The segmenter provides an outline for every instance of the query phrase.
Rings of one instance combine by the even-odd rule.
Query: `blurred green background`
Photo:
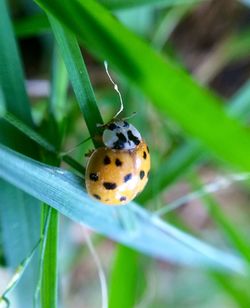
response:
[[[0,9],[0,87],[0,114],[0,140],[5,146],[51,166],[57,166],[76,172],[86,165],[86,153],[94,147],[91,140],[76,148],[70,155],[78,165],[69,165],[56,154],[68,150],[98,131],[95,124],[109,121],[119,108],[119,99],[105,72],[103,61],[107,59],[113,77],[119,86],[125,105],[124,116],[136,115],[130,120],[140,131],[149,146],[152,160],[152,171],[146,190],[135,200],[140,206],[161,217],[177,229],[200,239],[201,243],[206,243],[239,257],[245,268],[237,273],[234,259],[226,260],[224,269],[219,254],[214,256],[216,267],[194,260],[188,265],[180,261],[180,252],[174,251],[170,260],[147,256],[135,239],[135,251],[81,226],[53,209],[8,184],[8,172],[1,173],[0,196],[0,295],[4,292],[18,264],[28,256],[40,234],[44,234],[47,240],[27,265],[18,285],[9,295],[12,307],[33,307],[33,295],[41,278],[39,307],[104,307],[106,286],[110,308],[184,307],[211,308],[250,307],[250,288],[249,265],[250,258],[249,221],[250,134],[249,130],[250,108],[250,2],[231,0],[145,0],[59,1],[37,0],[49,15],[49,19],[39,6],[31,0],[3,0]],[[95,257],[98,257],[106,277],[102,292],[98,275],[103,276]],[[193,253],[207,256],[206,248],[196,247],[194,242]],[[183,234],[177,239],[184,248],[187,244]],[[98,213],[93,215],[93,226],[99,224]],[[43,146],[40,137],[54,147],[51,152],[48,145]],[[148,242],[145,235],[145,246],[153,246],[159,243]],[[88,73],[83,70],[82,53]],[[25,125],[34,130],[39,135],[33,135]],[[80,54],[75,36],[81,44]],[[15,50],[15,37],[19,53]],[[97,103],[91,92],[93,87]],[[87,243],[91,237],[93,247]],[[8,6],[10,20],[5,10]],[[91,85],[86,79],[89,73]]]

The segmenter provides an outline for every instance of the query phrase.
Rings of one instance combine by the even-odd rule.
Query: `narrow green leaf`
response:
[[[242,236],[233,223],[231,223],[229,219],[226,216],[221,209],[219,204],[210,196],[205,194],[202,198],[208,208],[209,212],[213,219],[231,243],[237,250],[246,260],[246,261],[250,263],[250,245],[248,241]]]
[[[192,3],[202,2],[204,0],[100,0],[99,2],[103,4],[105,6],[110,9],[116,9],[129,8],[141,6],[150,6],[154,7],[165,6],[173,6]]]
[[[101,233],[113,239],[138,250],[144,253],[164,260],[196,266],[211,266],[238,272],[238,273],[245,273],[245,266],[241,259],[231,254],[218,250],[162,221],[145,210],[137,206],[132,202],[125,207],[108,207],[89,197],[83,187],[83,179],[73,174],[62,169],[48,166],[9,149],[1,144],[0,149],[0,177],[6,180],[35,197],[50,205],[71,219],[87,225]],[[119,219],[119,215],[123,215],[127,212],[134,217],[135,226],[133,230],[128,230],[124,228]]]
[[[66,68],[60,53],[57,47],[54,48],[53,60],[52,81],[50,99],[50,105],[49,103],[50,113],[53,114],[53,115],[57,122],[59,126],[61,126],[67,110],[66,102],[68,86],[68,76]]]
[[[20,38],[38,35],[41,34],[48,32],[50,28],[50,25],[47,16],[43,13],[37,13],[37,14],[23,18],[23,19],[15,21],[14,23],[14,27],[16,35]]]
[[[37,133],[36,131],[25,124],[12,114],[9,112],[7,112],[1,117],[24,134],[29,138],[34,141],[44,149],[60,157],[69,165],[76,170],[82,174],[84,174],[85,170],[84,167],[67,154],[66,155],[62,154],[62,155],[58,152],[55,146],[47,141],[44,137]]]
[[[250,304],[249,283],[249,281],[243,281],[243,288],[240,286],[237,280],[238,277],[231,276],[225,275],[225,273],[212,272],[211,275],[214,280],[219,284],[219,286],[223,288],[234,301],[236,305],[236,307],[244,308],[248,308]]]
[[[42,225],[45,225],[44,237],[44,241],[41,253],[41,266],[40,271],[39,288],[41,285],[41,308],[56,308],[58,304],[58,258],[59,214],[56,209],[44,205],[42,216]],[[51,94],[49,104],[49,118],[46,126],[47,134],[50,136],[53,143],[58,149],[60,147],[64,132],[63,127],[64,119],[67,108],[66,107],[67,100],[68,78],[67,72],[62,58],[58,52],[56,45],[54,48],[54,55],[52,64],[53,68]],[[60,166],[60,161],[57,154],[50,156],[44,160],[55,166]]]
[[[58,230],[58,213],[56,209],[48,208],[45,204],[43,208],[44,210],[44,217],[48,216],[47,215],[48,211],[51,211],[50,218],[48,223],[48,227],[47,234],[45,234],[45,244],[46,244],[43,258],[42,269],[41,299],[41,308],[56,308],[58,303]]]
[[[175,151],[160,164],[160,168],[158,168],[154,173],[153,171],[150,177],[151,185],[148,185],[141,196],[138,198],[139,202],[145,202],[152,198],[163,189],[172,184],[181,176],[185,175],[188,170],[200,159],[208,153],[204,153],[204,148],[198,143],[194,141],[188,141],[178,147]],[[250,110],[250,83],[246,82],[230,100],[227,106],[227,112],[232,116],[238,118],[243,122],[249,118]]]
[[[145,202],[152,198],[165,188],[174,182],[178,177],[182,176],[196,163],[198,159],[201,159],[203,153],[201,145],[196,142],[189,141],[180,146],[166,159],[161,163],[159,168],[155,172],[150,175],[151,185],[148,185],[142,195],[138,198],[139,202]]]
[[[206,90],[201,88],[182,70],[160,56],[141,40],[118,22],[108,11],[94,0],[63,2],[56,0],[52,2],[48,0],[36,0],[40,5],[56,17],[81,39],[87,48],[96,54],[101,59],[106,59],[115,66],[118,71],[122,73],[148,95],[161,112],[173,118],[188,133],[201,140],[204,145],[221,158],[243,170],[250,170],[250,161],[246,153],[250,153],[250,140],[247,130],[236,120],[228,116],[222,107],[219,99]]]
[[[63,28],[55,19],[51,17],[49,19],[61,53],[68,71],[69,76],[77,99],[85,120],[90,133],[96,146],[100,144],[95,138],[97,133],[97,124],[101,124],[103,123],[96,101],[94,93],[88,74],[79,46],[75,37],[70,33]]]
[[[39,230],[40,202],[2,180],[0,182],[0,221],[5,258],[8,266],[15,268],[31,251],[39,237]],[[5,108],[21,119],[27,124],[32,125],[32,121],[30,107],[25,88],[24,76],[11,23],[8,13],[6,1],[0,1],[0,39],[1,43],[0,54],[0,69],[1,99],[5,100]],[[0,122],[0,141],[31,156],[36,157],[36,147],[27,138],[7,123],[2,120]],[[17,288],[18,298],[18,306],[23,307],[30,307],[32,303],[32,295],[37,277],[37,259],[36,255],[32,260],[27,270],[24,274]]]
[[[2,233],[2,241],[4,249],[4,253],[8,266],[14,269],[29,255],[36,242],[39,238],[40,201],[39,201],[2,180],[0,182],[0,194],[1,198],[0,209],[0,222]],[[28,267],[25,271],[16,289],[18,297],[18,307],[31,307],[32,303],[32,295],[34,291],[37,278],[37,255],[31,261]]]
[[[117,250],[117,254],[115,260],[111,276],[111,281],[109,299],[109,308],[117,308],[115,307],[124,308],[135,307],[135,303],[137,290],[137,286],[139,275],[141,276],[141,273],[139,273],[138,252],[124,246],[119,245]]]
[[[31,112],[30,111],[29,102],[25,88],[24,77],[21,64],[19,55],[15,41],[12,26],[8,14],[7,10],[6,1],[0,1],[0,10],[1,14],[0,23],[0,39],[1,43],[0,54],[0,83],[2,88],[6,103],[6,108],[21,119],[28,124],[32,124]]]

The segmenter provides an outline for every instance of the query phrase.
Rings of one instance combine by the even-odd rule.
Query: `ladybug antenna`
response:
[[[92,138],[90,137],[87,138],[79,143],[69,150],[65,151],[66,152],[61,152],[59,156],[61,157],[66,155],[70,153],[76,149],[81,145],[90,140]]]
[[[104,61],[105,70],[108,76],[108,77],[113,85],[114,86],[114,90],[118,93],[120,101],[120,108],[113,118],[117,118],[119,114],[123,111],[124,108],[123,101],[122,97],[117,84],[113,81],[110,74],[109,75],[108,66],[108,62],[106,61]]]

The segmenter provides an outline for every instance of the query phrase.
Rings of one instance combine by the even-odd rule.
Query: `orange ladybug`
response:
[[[127,203],[134,199],[144,188],[147,183],[150,167],[150,156],[148,148],[145,142],[138,131],[134,126],[123,120],[117,121],[114,120],[106,126],[102,138],[105,146],[97,149],[91,154],[86,167],[85,181],[88,194],[105,204],[110,205],[122,205]]]

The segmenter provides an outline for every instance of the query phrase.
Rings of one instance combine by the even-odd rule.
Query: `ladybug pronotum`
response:
[[[97,149],[92,153],[87,163],[85,179],[88,194],[105,204],[110,205],[122,205],[127,203],[134,199],[144,188],[147,182],[150,168],[150,156],[148,148],[137,129],[126,121],[121,120],[109,123],[103,133],[103,140],[104,146]]]

